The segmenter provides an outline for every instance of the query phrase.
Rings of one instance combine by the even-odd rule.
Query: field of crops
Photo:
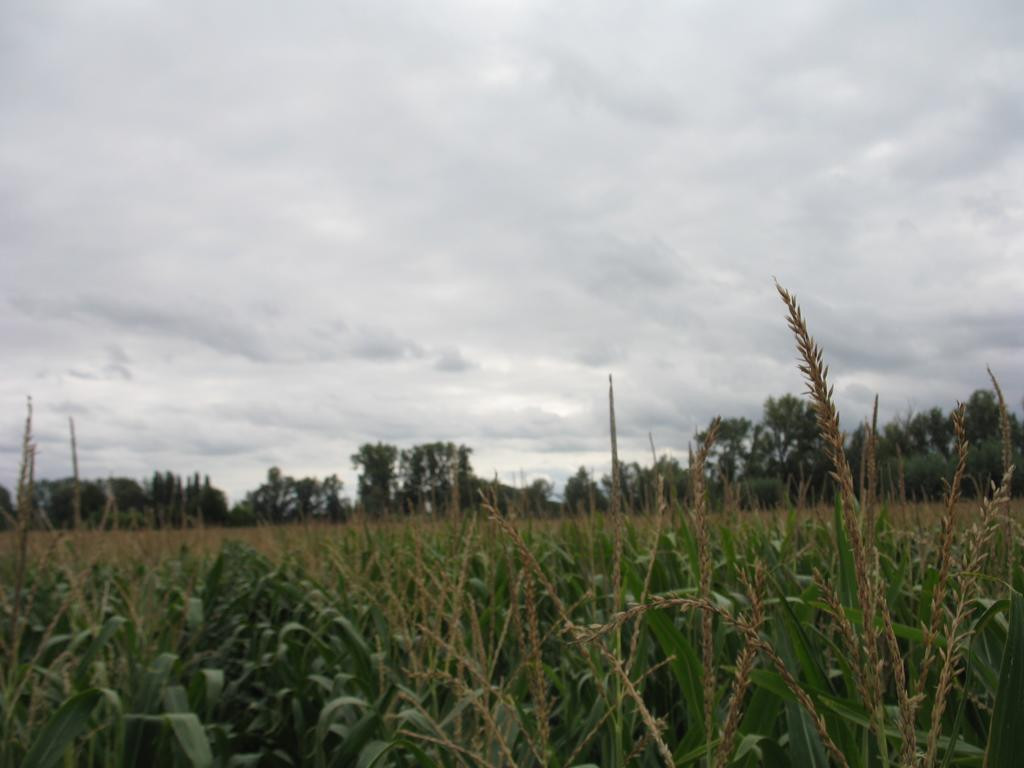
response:
[[[968,455],[962,407],[953,414],[958,459],[943,505],[915,506],[881,500],[869,442],[866,478],[856,490],[820,354],[789,295],[782,290],[837,489],[834,508],[754,513],[709,505],[704,469],[717,426],[713,422],[694,458],[692,499],[669,505],[659,479],[650,510],[626,510],[613,484],[610,511],[554,520],[517,519],[486,499],[465,515],[456,503],[447,517],[235,530],[30,532],[26,503],[20,504],[16,528],[0,540],[0,766],[54,766],[557,766],[1018,766],[1024,754],[1024,557],[1007,436],[1002,483],[974,502],[960,501]]]
[[[266,766],[705,765],[983,765],[1011,765],[1019,753],[1024,619],[1019,597],[1009,600],[998,501],[983,508],[955,506],[953,527],[944,531],[942,510],[881,511],[874,524],[877,558],[873,631],[864,627],[856,554],[845,534],[840,511],[751,518],[710,514],[705,549],[694,510],[620,519],[604,516],[513,525],[482,513],[459,520],[235,531],[224,541],[217,531],[53,534],[32,537],[20,617],[12,617],[12,536],[5,539],[2,765],[257,765]],[[710,627],[710,666],[705,664],[704,628]]]

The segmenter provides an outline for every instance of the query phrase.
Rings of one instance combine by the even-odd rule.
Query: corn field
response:
[[[1024,554],[1010,490],[1013,466],[978,504],[959,500],[969,448],[955,412],[959,460],[943,506],[902,507],[881,501],[870,471],[864,487],[855,491],[820,350],[810,336],[794,299],[780,288],[836,481],[835,507],[756,514],[708,507],[703,464],[716,435],[713,422],[695,457],[693,499],[670,505],[658,488],[651,510],[627,510],[613,492],[611,511],[558,520],[521,520],[503,515],[485,497],[473,513],[439,520],[415,519],[231,532],[29,532],[26,515],[3,539],[0,670],[0,764],[7,766],[337,766],[419,768],[467,766],[858,766],[1016,766],[1024,753]]]

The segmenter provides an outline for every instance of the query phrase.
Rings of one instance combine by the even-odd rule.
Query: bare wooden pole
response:
[[[74,482],[73,491],[73,526],[75,530],[79,530],[82,526],[81,507],[81,493],[76,438],[75,427],[73,417],[69,416],[70,438],[73,469],[73,478]]]

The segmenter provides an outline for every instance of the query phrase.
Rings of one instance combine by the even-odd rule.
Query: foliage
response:
[[[14,509],[11,496],[9,490],[0,484],[0,530],[9,526],[14,513]]]
[[[339,522],[347,519],[350,510],[340,495],[343,484],[336,475],[330,475],[321,480],[314,477],[294,478],[284,474],[278,467],[273,467],[268,471],[266,481],[254,491],[247,494],[244,505],[233,511],[232,517],[239,522],[247,522],[253,519],[260,522],[277,523],[323,519]]]
[[[353,467],[359,471],[358,486],[358,499],[364,510],[375,518],[392,511],[398,487],[397,463],[400,451],[395,446],[379,442],[375,444],[363,444],[351,458]]]
[[[130,537],[118,557],[88,563],[72,537],[29,568],[27,613],[11,626],[9,578],[5,578],[0,623],[4,628],[0,764],[152,765],[579,766],[663,765],[637,701],[617,687],[618,669],[627,669],[645,709],[662,723],[661,737],[679,767],[705,764],[697,616],[668,605],[622,625],[621,644],[566,634],[565,619],[584,629],[615,618],[609,591],[616,543],[611,519],[601,514],[520,526],[516,535],[477,514],[440,524],[419,518],[400,526],[285,528],[282,548],[266,552],[228,540],[214,556],[169,542],[162,558],[134,559]],[[713,625],[716,680],[712,710],[717,733],[729,719],[731,684],[746,635],[723,616],[743,617],[752,609],[744,582],[763,563],[766,619],[760,635],[776,649],[816,709],[810,714],[796,701],[770,660],[762,655],[754,666],[731,756],[733,766],[829,764],[812,719],[818,715],[853,767],[879,760],[849,659],[840,651],[833,615],[811,575],[843,570],[832,532],[814,517],[792,514],[712,526],[712,590],[724,612]],[[1009,604],[997,579],[972,603],[967,667],[950,692],[937,759],[978,766],[990,739],[1005,753],[1012,728],[992,735],[992,714],[1019,707],[1019,672],[1006,670],[1019,659],[1019,617],[1008,636]],[[896,636],[912,689],[923,652],[922,617],[929,615],[938,520],[927,513],[921,528],[900,525],[883,509],[877,536]],[[622,535],[622,578],[628,605],[692,595],[699,578],[691,517],[677,506],[667,519],[632,517]],[[890,677],[884,691],[891,716],[890,759],[899,751],[896,692]],[[915,724],[924,749],[932,709],[926,703]],[[952,557],[958,560],[972,540],[966,530],[955,536]],[[934,691],[937,673],[933,667],[924,691]],[[956,610],[956,589],[946,596],[948,610]],[[12,567],[5,554],[0,574]],[[1013,556],[1022,563],[1019,538]]]
[[[434,442],[414,446],[409,449],[401,451],[399,459],[400,501],[404,510],[425,510],[438,515],[447,512],[446,506],[456,501],[460,510],[475,504],[474,492],[478,489],[469,458],[472,451],[469,447],[452,443]],[[454,484],[457,484],[458,494],[454,493]]]
[[[566,480],[563,494],[563,503],[566,510],[569,514],[582,514],[599,509],[605,509],[607,500],[604,494],[587,469],[581,465],[575,474]]]

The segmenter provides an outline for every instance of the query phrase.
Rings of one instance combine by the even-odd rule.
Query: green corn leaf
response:
[[[91,664],[103,648],[123,625],[128,621],[120,616],[112,616],[107,620],[98,634],[81,657],[77,666],[75,674],[75,681],[78,686],[83,685]]]
[[[367,712],[349,729],[347,737],[336,754],[332,756],[332,765],[350,765],[357,759],[358,755],[370,740],[379,726],[379,714],[372,710]]]
[[[795,766],[805,766],[809,768],[830,768],[824,747],[808,713],[797,702],[786,702],[785,707],[786,720],[789,734],[789,741],[791,764]]]
[[[352,710],[359,710],[363,712],[369,709],[370,704],[361,698],[350,696],[342,696],[327,702],[323,707],[319,716],[316,728],[316,766],[327,766],[329,755],[327,751],[328,736],[336,720],[347,714],[354,714]],[[355,739],[362,737],[367,728],[364,721],[373,721],[376,716],[376,712],[371,711],[362,715],[360,720],[352,728],[342,747],[342,751],[349,755],[362,747],[354,743]],[[358,734],[356,732],[361,725],[362,729]]]
[[[844,606],[856,606],[856,579],[853,552],[847,538],[843,521],[843,503],[841,497],[837,495],[834,510],[834,532],[839,564],[839,595]]]
[[[161,694],[178,657],[169,653],[163,653],[154,660],[144,675],[141,688],[136,694],[134,705],[128,711],[138,715],[160,712]],[[125,765],[142,764],[152,736],[152,727],[144,718],[132,717],[127,724],[126,730]]]
[[[667,657],[674,657],[669,665],[682,691],[691,729],[700,733],[703,739],[703,698],[702,675],[700,664],[696,651],[682,632],[676,627],[667,613],[663,611],[648,611],[644,619]]]
[[[164,715],[164,720],[170,725],[180,747],[195,768],[211,768],[213,764],[213,758],[209,742],[204,728],[196,715],[190,713],[171,713]]]
[[[258,766],[263,756],[259,753],[244,753],[231,756],[227,762],[227,768],[254,768]]]
[[[216,602],[221,584],[224,567],[225,554],[222,552],[211,567],[207,574],[203,596],[204,604],[211,605]]]
[[[828,768],[829,765],[824,746],[809,713],[791,695],[785,702],[784,708],[789,737],[789,747],[792,764],[809,768]],[[798,667],[793,649],[788,634],[779,626],[775,639],[776,649],[788,669],[795,671]],[[807,688],[817,688],[816,684],[812,682]]]
[[[758,734],[770,732],[779,714],[782,704],[780,698],[764,688],[755,687],[746,706],[740,731],[745,734]]]
[[[1019,765],[1024,753],[1024,600],[1020,593],[1013,592],[1009,617],[1009,635],[1004,649],[986,755],[986,768],[1010,768]]]
[[[393,746],[393,742],[376,741],[371,741],[361,750],[356,764],[356,768],[372,768],[379,763]]]
[[[170,685],[165,688],[164,693],[164,708],[166,713],[188,713],[190,710],[187,693],[185,689],[182,685]]]
[[[357,764],[357,768],[382,768],[384,758],[392,751],[413,756],[421,768],[437,768],[438,764],[429,757],[419,746],[404,739],[395,739],[389,742],[369,742],[360,754]]]
[[[186,626],[191,630],[195,630],[202,626],[204,619],[203,601],[197,597],[189,597],[186,607]]]
[[[56,765],[77,737],[88,729],[92,712],[103,695],[99,689],[89,689],[71,697],[53,714],[39,732],[21,764],[22,768],[50,768]]]
[[[224,670],[215,668],[205,668],[201,670],[203,677],[205,688],[205,694],[204,698],[208,717],[219,702],[225,686],[225,677]]]
[[[958,743],[959,736],[962,725],[966,703],[967,703],[967,696],[961,694],[960,699],[949,738],[949,743],[945,751],[945,756],[941,765],[944,768],[951,766],[956,747]],[[964,677],[967,681],[971,679],[972,665],[974,655],[970,648],[973,642],[968,646],[967,663]]]
[[[774,582],[779,597],[780,613],[793,653],[798,661],[805,679],[819,689],[828,689],[827,677],[820,664],[820,652],[815,649],[804,629],[804,623],[797,617],[790,600],[778,583]]]

